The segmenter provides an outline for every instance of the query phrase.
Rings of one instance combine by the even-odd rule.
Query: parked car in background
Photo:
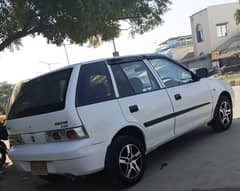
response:
[[[73,65],[41,76],[26,82],[21,89],[8,114],[7,126],[12,147],[9,154],[14,163],[19,169],[50,180],[53,175],[70,175],[79,176],[91,174],[105,169],[116,184],[131,185],[137,183],[143,176],[145,168],[145,156],[161,145],[194,129],[210,124],[214,130],[218,132],[227,130],[231,126],[233,114],[232,108],[234,101],[233,91],[230,85],[222,81],[207,78],[207,69],[197,69],[195,74],[176,62],[164,56],[153,54],[146,55],[130,56],[106,59]]]

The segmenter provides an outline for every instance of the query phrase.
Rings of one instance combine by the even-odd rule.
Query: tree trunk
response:
[[[15,33],[10,36],[2,42],[0,44],[0,52],[4,50],[4,49],[8,47],[15,41],[26,36],[30,34],[33,34],[39,31],[37,30],[40,28],[34,28],[30,30],[23,30]]]

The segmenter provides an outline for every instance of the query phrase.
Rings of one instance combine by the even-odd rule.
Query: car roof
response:
[[[107,58],[100,59],[94,60],[78,63],[71,65],[69,66],[73,66],[85,64],[90,64],[102,62],[106,62],[111,65],[112,64],[122,63],[125,62],[129,62],[141,60],[148,58],[156,58],[156,57],[160,58],[158,57],[169,58],[165,56],[158,53],[150,53],[148,54],[144,54],[130,55],[122,56]]]
[[[106,62],[111,65],[116,64],[127,62],[132,62],[139,61],[144,59],[155,58],[161,58],[159,57],[166,58],[170,59],[169,58],[163,55],[156,53],[149,53],[151,54],[146,54],[130,55],[122,56],[107,58],[99,59],[83,62],[78,63],[74,64],[68,65],[64,67],[56,69],[38,76],[30,80],[30,81],[37,78],[53,73],[59,71],[65,70],[65,69],[77,67],[78,65],[93,64],[95,63],[96,64],[103,62]]]

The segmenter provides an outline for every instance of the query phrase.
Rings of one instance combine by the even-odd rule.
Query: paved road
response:
[[[210,128],[201,128],[197,130],[165,145],[149,155],[147,159],[147,169],[143,180],[138,184],[127,191],[155,191],[159,190],[166,191],[221,191],[240,191],[240,87],[235,87],[236,100],[236,104],[234,120],[232,127],[229,131],[218,134],[214,133]],[[64,191],[68,190],[75,191],[79,190],[94,191],[98,190],[105,191],[115,190],[110,187],[107,181],[102,174],[94,175],[83,180],[72,181],[66,180],[57,184],[49,184],[41,180],[36,177],[32,177],[28,174],[17,172],[12,165],[11,167],[9,167],[4,175],[0,176],[0,191],[17,191],[21,190],[28,191],[54,191],[52,190]],[[164,163],[168,164],[162,169],[161,167]]]

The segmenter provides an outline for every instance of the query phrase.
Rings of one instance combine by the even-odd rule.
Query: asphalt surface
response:
[[[232,127],[229,131],[222,133],[215,133],[208,127],[200,128],[161,147],[152,153],[147,158],[147,166],[145,174],[141,182],[126,190],[131,191],[155,191],[159,190],[164,191],[240,191],[240,87],[234,87],[236,99],[234,114],[234,119]],[[101,173],[84,178],[78,179],[74,181],[67,179],[54,184],[50,184],[38,178],[26,173],[18,172],[11,164],[0,177],[0,191],[17,191],[21,190],[28,191],[55,191],[53,190],[64,191],[68,190],[75,191],[83,190],[90,191],[97,191],[95,190],[107,191],[116,190],[109,183],[105,176]]]

